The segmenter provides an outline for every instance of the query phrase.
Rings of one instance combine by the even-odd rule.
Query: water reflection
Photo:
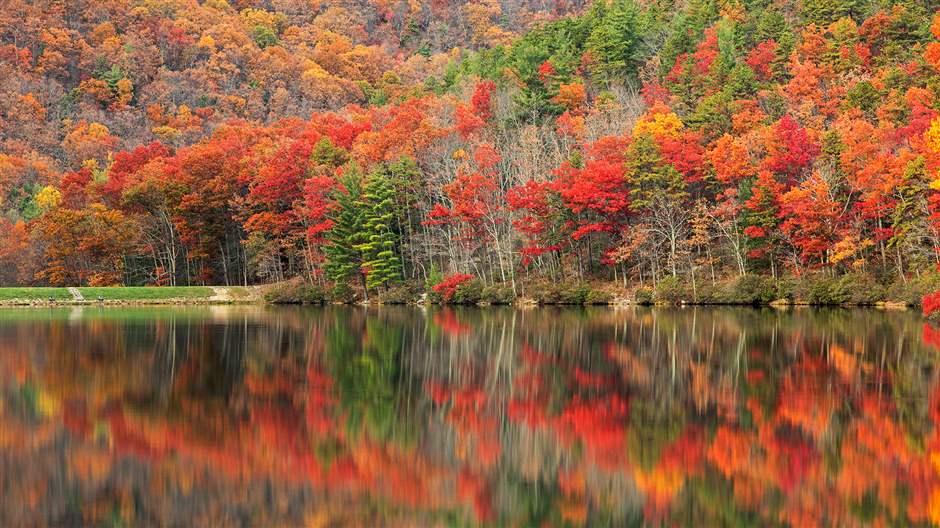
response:
[[[411,309],[213,307],[153,309],[27,309],[0,310],[0,526],[507,525],[511,526],[740,525],[908,525],[940,522],[940,394],[934,367],[938,335],[914,314],[893,312],[729,309]]]

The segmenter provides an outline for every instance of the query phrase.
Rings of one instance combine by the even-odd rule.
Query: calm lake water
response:
[[[14,309],[0,311],[0,526],[615,526],[668,525],[714,526],[927,525],[940,519],[940,389],[936,368],[940,335],[914,313],[847,310],[708,308],[664,309],[486,309],[197,307],[121,309],[111,308]]]

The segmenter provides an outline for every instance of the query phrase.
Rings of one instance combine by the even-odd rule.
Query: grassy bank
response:
[[[86,301],[94,301],[99,299],[107,301],[149,301],[175,299],[184,300],[207,300],[213,296],[214,290],[209,287],[197,287],[82,287],[78,289]]]
[[[256,288],[246,287],[220,287],[190,286],[188,287],[93,287],[65,288],[35,287],[0,287],[0,304],[11,305],[37,304],[217,304],[248,302],[261,302],[261,296]],[[73,295],[73,291],[77,291],[78,295]]]
[[[40,287],[0,287],[0,302],[20,300],[25,301],[44,301],[48,302],[49,300],[58,301],[71,301],[73,297],[66,288]]]

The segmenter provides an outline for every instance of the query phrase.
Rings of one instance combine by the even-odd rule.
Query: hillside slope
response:
[[[364,35],[333,39],[331,31],[304,34],[290,18],[269,43],[261,29],[273,12],[229,9],[256,55],[282,54],[285,61],[231,60],[206,87],[233,87],[204,106],[147,107],[147,132],[137,136],[93,119],[60,120],[21,90],[18,104],[4,104],[6,124],[13,109],[43,116],[21,119],[35,129],[5,126],[4,204],[10,223],[0,247],[5,283],[247,283],[301,276],[350,296],[384,291],[401,281],[435,285],[444,297],[475,284],[495,300],[518,294],[537,281],[616,280],[618,284],[686,283],[695,296],[725,277],[768,276],[771,282],[745,285],[762,298],[788,294],[848,301],[852,284],[875,298],[914,282],[928,286],[937,263],[940,121],[936,125],[940,27],[930,3],[802,2],[614,2],[597,1],[580,14],[541,24],[512,40],[506,32],[524,27],[493,25],[476,37],[464,35],[479,50],[426,58],[428,41],[441,50],[453,41],[431,39],[431,26],[420,25],[416,39],[389,44],[393,17],[367,27]],[[79,99],[98,93],[110,102],[100,112],[140,119],[145,90],[133,90],[133,110],[118,111],[125,77],[80,81]],[[825,292],[795,291],[791,278],[826,277]],[[268,67],[311,60],[327,73],[309,74],[302,68],[270,72]],[[80,58],[62,54],[61,83],[83,67]],[[344,83],[354,83],[353,96],[310,103]],[[210,37],[215,47],[225,33],[216,25],[193,33]],[[209,72],[228,52],[193,61]],[[24,65],[48,53],[15,48]],[[392,66],[369,68],[378,53]],[[98,23],[104,43],[117,37]],[[66,131],[60,145],[42,138]],[[461,12],[471,23],[475,12],[469,3]],[[46,153],[67,168],[61,175]],[[15,65],[9,47],[3,67]],[[240,111],[225,109],[236,97]],[[402,50],[422,51],[402,60]],[[719,301],[727,291],[706,294]]]

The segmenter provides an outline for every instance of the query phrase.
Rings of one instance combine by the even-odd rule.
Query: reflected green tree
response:
[[[338,397],[350,431],[367,433],[369,437],[378,440],[393,440],[405,443],[413,436],[414,430],[408,423],[406,380],[401,364],[405,333],[401,325],[391,324],[380,318],[357,314],[353,318],[338,314],[328,337],[328,353],[330,365],[338,390]]]

